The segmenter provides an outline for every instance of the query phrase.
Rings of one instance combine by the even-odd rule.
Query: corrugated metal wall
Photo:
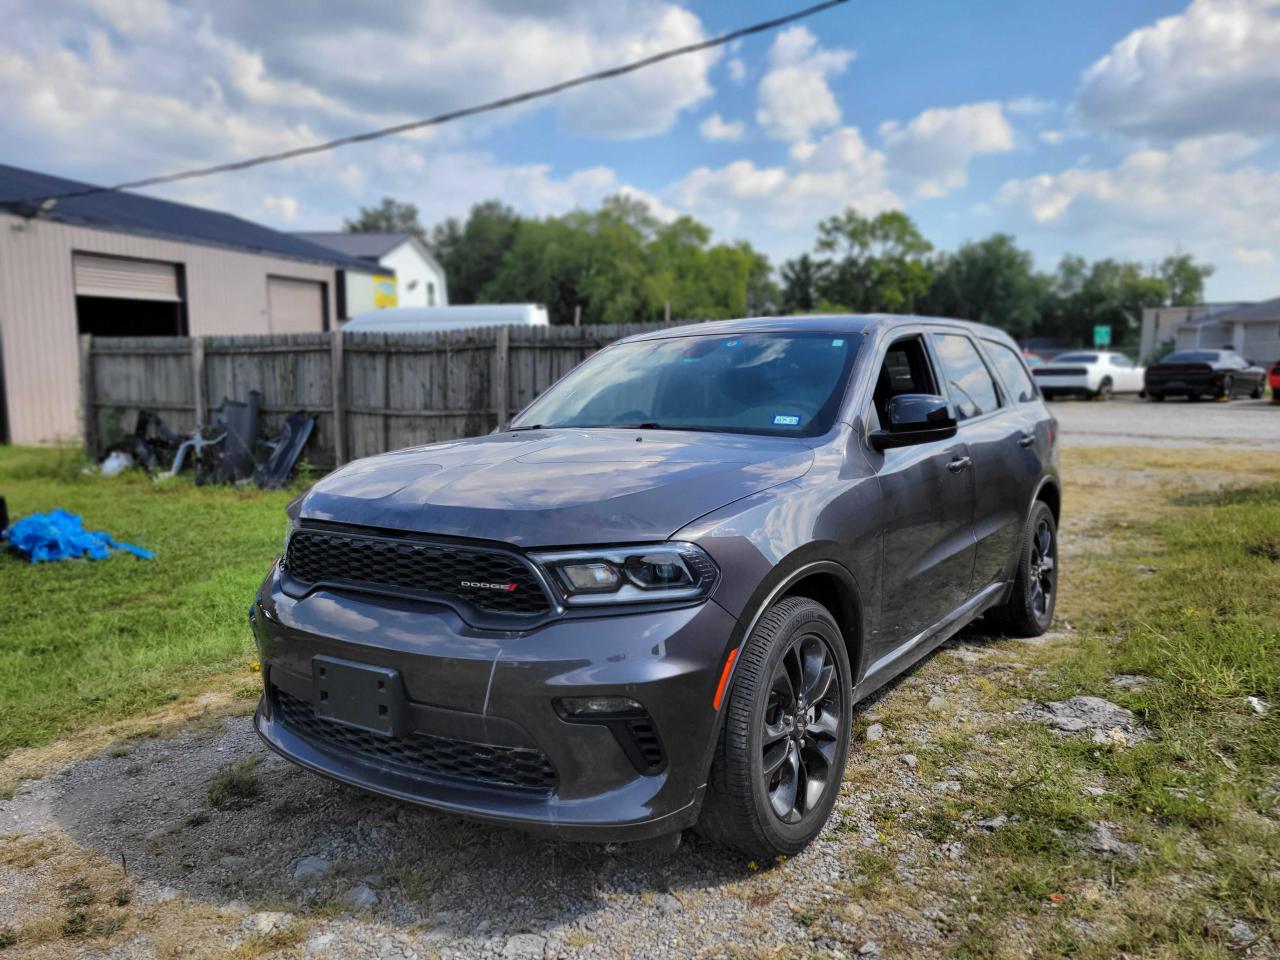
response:
[[[325,283],[328,317],[334,317],[335,268],[329,266],[212,247],[73,226],[0,214],[0,330],[11,437],[13,443],[34,443],[73,439],[80,435],[79,358],[72,252],[105,254],[181,264],[184,269],[189,327],[191,335],[271,334],[268,306],[268,275]]]

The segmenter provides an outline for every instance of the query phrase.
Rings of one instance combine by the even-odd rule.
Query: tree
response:
[[[398,201],[390,197],[384,197],[378,207],[361,207],[358,216],[353,220],[345,218],[343,228],[347,232],[408,232],[425,239],[426,233],[418,218],[418,211],[415,204]]]
[[[495,199],[473,205],[464,224],[453,217],[434,227],[427,242],[446,274],[451,302],[459,304],[478,303],[482,290],[497,274],[504,258],[514,243],[523,219],[512,209]]]
[[[932,282],[933,266],[927,258],[933,247],[920,233],[912,220],[900,211],[888,211],[868,220],[851,207],[843,213],[820,222],[817,250],[831,257],[818,285],[819,299],[840,304],[860,312],[912,312],[928,292]]]
[[[926,312],[977,321],[1001,328],[1018,338],[1028,336],[1040,319],[1043,302],[1048,292],[1049,280],[1035,273],[1032,255],[1016,246],[1014,238],[1007,234],[995,234],[985,240],[963,244],[954,254],[942,257],[936,262],[934,280],[925,304]]]
[[[783,311],[790,313],[814,311],[818,299],[818,288],[821,277],[820,265],[807,253],[797,258],[784,262],[780,272],[782,282],[781,299]]]
[[[1204,301],[1204,280],[1214,272],[1214,267],[1209,264],[1196,264],[1193,257],[1188,254],[1169,255],[1161,262],[1158,272],[1166,285],[1169,304],[1177,306],[1193,305]]]
[[[624,196],[609,197],[595,212],[576,211],[561,217],[520,221],[515,239],[494,275],[479,292],[482,302],[534,301],[546,305],[554,323],[569,323],[578,309],[584,323],[632,323],[661,320],[669,303],[673,317],[681,320],[722,319],[772,309],[778,298],[767,259],[745,243],[711,245],[711,230],[687,215],[663,225],[643,202]]]
[[[1165,279],[1146,271],[1141,264],[1106,259],[1087,264],[1083,258],[1069,255],[1063,257],[1052,283],[1052,292],[1036,332],[1057,337],[1069,343],[1089,344],[1093,342],[1093,327],[1103,324],[1112,327],[1112,344],[1120,345],[1134,339],[1139,331],[1143,309],[1168,303],[1169,289]]]

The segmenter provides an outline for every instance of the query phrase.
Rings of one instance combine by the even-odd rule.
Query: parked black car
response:
[[[1266,370],[1230,350],[1192,350],[1176,352],[1166,355],[1159,363],[1147,366],[1144,377],[1145,393],[1150,400],[1162,401],[1169,396],[1184,396],[1193,401],[1206,397],[1229,399],[1244,395],[1257,399],[1262,397],[1266,386]]]
[[[269,746],[298,764],[338,780],[436,809],[588,840],[641,839],[691,827],[760,859],[799,851],[821,830],[836,799],[848,755],[853,705],[985,612],[1013,633],[1034,636],[1049,627],[1056,597],[1060,492],[1055,425],[1013,341],[994,328],[955,321],[883,316],[758,319],[673,328],[621,341],[581,364],[495,435],[389,453],[348,464],[292,502],[286,554],[265,579],[251,611],[265,687],[255,725]]]

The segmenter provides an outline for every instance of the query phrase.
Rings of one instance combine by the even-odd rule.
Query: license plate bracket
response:
[[[327,656],[313,656],[312,663],[313,701],[317,716],[353,727],[387,736],[402,736],[409,727],[409,712],[399,672],[395,669],[370,665]]]

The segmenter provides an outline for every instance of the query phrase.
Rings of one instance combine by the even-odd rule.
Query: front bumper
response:
[[[465,624],[452,609],[434,604],[319,589],[298,600],[281,591],[278,569],[264,583],[251,615],[263,670],[265,692],[255,720],[258,732],[272,749],[302,766],[342,782],[443,811],[524,828],[552,830],[557,836],[604,841],[644,838],[689,827],[697,819],[717,723],[712,701],[737,621],[713,600],[687,607],[614,616],[558,619],[525,633],[481,630]],[[326,657],[396,671],[407,708],[402,736],[391,738],[314,718],[314,657]],[[642,704],[650,722],[645,766],[621,726],[564,720],[554,704],[562,697],[623,696]],[[520,771],[553,770],[541,778],[508,775],[512,755]],[[429,748],[426,767],[419,763],[421,744]]]

